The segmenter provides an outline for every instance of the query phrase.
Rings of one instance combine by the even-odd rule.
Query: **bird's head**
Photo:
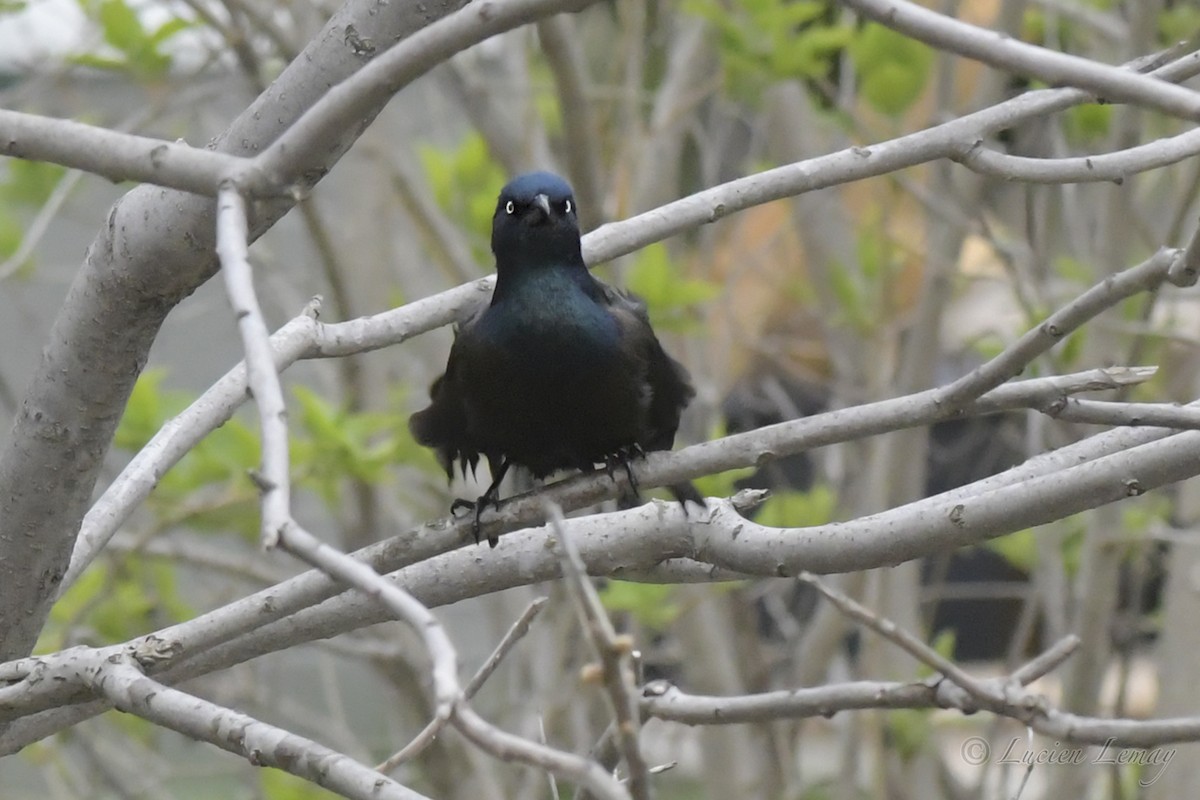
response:
[[[532,172],[514,178],[501,190],[493,219],[492,248],[499,270],[510,266],[583,263],[580,252],[580,234],[572,189],[564,179],[550,172]]]

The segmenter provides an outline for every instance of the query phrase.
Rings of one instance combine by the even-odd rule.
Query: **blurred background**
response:
[[[832,0],[615,0],[486,41],[405,88],[324,181],[251,249],[264,310],[278,327],[319,294],[327,322],[377,313],[490,273],[489,230],[497,190],[513,173],[548,167],[571,179],[586,230],[759,170],[913,132],[1038,88],[860,22]],[[690,368],[698,390],[677,445],[931,387],[958,378],[1090,285],[1192,234],[1200,164],[1186,161],[1114,184],[1038,185],[1002,182],[944,162],[750,209],[597,268],[603,278],[643,296],[666,348]],[[972,548],[831,581],[982,674],[1002,674],[1071,632],[1084,639],[1079,652],[1039,688],[1079,714],[1141,717],[1200,714],[1193,684],[1200,604],[1194,586],[1196,493],[1190,483]],[[0,105],[204,146],[296,55],[336,9],[332,2],[249,0],[0,0]],[[698,729],[650,721],[644,733],[652,763],[680,762],[655,780],[661,798],[1008,798],[1025,776],[1022,764],[968,763],[960,749],[967,736],[987,737],[996,753],[1025,732],[1009,721],[925,711],[843,713],[828,719]],[[164,478],[148,503],[56,608],[38,649],[119,642],[218,606],[299,571],[284,555],[259,552],[256,490],[244,474],[258,459],[254,419],[241,415],[212,434]],[[303,362],[286,373],[301,514],[338,546],[353,550],[445,513],[453,496],[474,496],[481,486],[447,485],[431,454],[411,441],[405,424],[443,368],[452,333],[447,328],[390,349],[334,361]],[[642,649],[645,678],[667,678],[691,692],[730,695],[853,679],[913,679],[926,674],[890,645],[853,628],[794,581],[780,579],[706,586],[604,585],[609,611]],[[715,496],[749,485],[773,490],[757,520],[794,527],[860,516],[960,486],[1097,431],[1028,413],[959,421],[855,442],[700,481]],[[394,623],[280,653],[195,682],[187,688],[374,764],[405,744],[430,716],[427,675],[418,642]],[[3,798],[318,798],[329,794],[272,770],[260,770],[131,717],[110,713],[0,761]],[[0,415],[10,420],[82,254],[126,187],[47,164],[0,161]],[[586,753],[606,727],[603,697],[578,679],[590,652],[560,586],[544,584],[438,610],[471,671],[534,596],[552,597],[530,634],[478,695],[477,707],[503,728]],[[946,0],[937,10],[1055,49],[1117,64],[1163,48],[1200,29],[1200,7],[1181,0]],[[1126,398],[1185,402],[1197,397],[1197,293],[1172,289],[1129,299],[1035,362],[1028,376],[1071,372],[1095,366],[1158,364],[1158,377]],[[109,481],[156,430],[241,358],[224,291],[212,281],[171,313],[110,453]],[[1184,131],[1187,124],[1133,108],[1089,103],[1000,132],[986,147],[1048,159],[1113,151]],[[448,733],[396,777],[435,798],[549,797],[544,774],[490,761]],[[1167,770],[1086,763],[1036,770],[1024,797],[1180,797],[1191,791],[1197,748],[1183,745]]]

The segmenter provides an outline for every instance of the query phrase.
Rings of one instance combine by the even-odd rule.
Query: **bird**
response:
[[[457,328],[444,373],[430,385],[430,406],[411,415],[408,426],[416,442],[433,449],[451,481],[456,467],[474,472],[482,455],[490,468],[492,483],[477,500],[455,499],[450,511],[474,510],[474,541],[480,542],[480,516],[488,505],[500,509],[499,485],[512,465],[525,468],[538,480],[566,468],[590,472],[602,463],[615,481],[614,468],[624,467],[634,500],[639,494],[629,461],[648,452],[672,448],[682,412],[696,394],[686,369],[663,349],[651,326],[644,302],[593,277],[583,260],[575,197],[568,182],[554,173],[539,171],[516,176],[500,190],[492,222],[491,243],[497,275],[490,302],[481,301]],[[681,504],[705,502],[691,483],[669,487]],[[488,534],[491,548],[499,542],[496,534]]]

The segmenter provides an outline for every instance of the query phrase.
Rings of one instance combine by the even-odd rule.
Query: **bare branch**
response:
[[[577,198],[582,230],[595,228],[604,218],[604,189],[600,176],[600,147],[596,139],[596,128],[588,96],[586,67],[580,47],[580,39],[569,17],[558,15],[544,18],[537,23],[538,37],[554,78],[566,139],[569,145],[566,149],[567,169]]]
[[[732,697],[718,697],[690,695],[664,682],[649,684],[641,702],[645,716],[692,725],[705,724],[722,725],[831,715],[843,710],[874,708],[958,708],[969,713],[980,711],[973,698],[952,684],[904,683],[863,681]],[[1200,717],[1186,717],[1151,720],[1119,720],[1075,715],[1048,707],[1041,698],[1022,695],[985,710],[1020,721],[1044,736],[1076,743],[1104,745],[1125,748],[1148,747],[1200,739]]]
[[[585,786],[598,798],[609,800],[632,800],[623,787],[594,762],[511,734],[490,725],[464,704],[460,703],[456,708],[453,719],[455,727],[477,746],[501,760],[516,761],[544,769],[559,777]]]
[[[488,658],[479,668],[463,691],[463,698],[468,701],[472,699],[503,659],[528,631],[532,622],[545,606],[547,601],[547,597],[539,597],[530,603],[509,629]],[[415,757],[433,741],[445,726],[449,719],[435,718],[415,737],[406,746],[375,767],[380,772],[389,773],[401,764]]]
[[[1079,637],[1069,634],[1050,648],[1016,670],[1011,676],[1013,680],[1023,686],[1031,683],[1054,669],[1073,654],[1080,644]]]
[[[1092,99],[1086,92],[1074,89],[1051,89],[1032,92],[927,129],[865,147],[857,146],[747,176],[674,201],[637,216],[599,228],[584,239],[584,258],[589,264],[600,263],[634,251],[646,245],[756,205],[899,170],[942,158],[955,158],[969,151],[982,137],[1032,118],[1062,110]],[[1200,53],[1193,53],[1158,68],[1149,75],[1162,81],[1182,81],[1200,72]]]
[[[1160,248],[1151,258],[1139,265],[1107,278],[1049,316],[1038,326],[1032,329],[994,358],[938,392],[938,402],[954,407],[965,400],[973,398],[1017,375],[1035,358],[1048,350],[1094,316],[1135,294],[1152,289],[1176,277],[1175,264],[1183,258],[1184,250]]]
[[[131,656],[110,659],[95,659],[80,668],[81,677],[91,689],[121,710],[184,734],[198,741],[205,741],[249,760],[252,764],[278,768],[355,800],[375,800],[380,797],[395,800],[429,800],[344,755],[313,741],[164,685],[145,676]]]
[[[965,56],[1024,76],[1038,79],[1055,86],[1066,85],[1079,87],[1111,102],[1123,102],[1155,109],[1176,116],[1195,121],[1200,119],[1200,94],[1119,68],[1023,42],[931,11],[904,0],[842,0],[845,4],[864,16],[939,49]]]
[[[554,13],[580,10],[596,0],[489,0],[468,5],[463,9],[418,31],[404,41],[376,57],[352,76],[331,89],[255,159],[256,165],[267,174],[295,175],[295,166],[308,163],[333,139],[340,138],[348,120],[363,119],[409,82],[456,53],[487,38]]]
[[[997,693],[988,685],[976,679],[949,659],[942,656],[914,635],[822,581],[816,576],[808,572],[801,572],[797,578],[812,586],[846,616],[869,628],[911,655],[918,661],[934,669],[978,699],[984,701],[998,700]]]
[[[588,580],[586,570],[579,553],[566,531],[561,509],[551,503],[546,510],[559,546],[559,559],[564,580],[574,602],[579,618],[601,662],[602,679],[607,692],[614,719],[615,742],[625,761],[629,774],[627,780],[633,800],[648,800],[650,795],[648,766],[640,750],[641,723],[635,696],[636,690],[630,656],[633,649],[631,638],[617,635],[595,589]]]
[[[58,119],[0,109],[0,154],[37,161],[51,162],[105,177],[114,182],[129,180],[166,186],[198,194],[215,195],[223,178],[247,168],[247,159],[217,151],[120,132],[69,120]]]
[[[286,408],[269,341],[270,336],[257,300],[248,254],[249,237],[245,201],[236,184],[228,182],[222,185],[218,197],[217,230],[217,249],[228,296],[236,317],[244,352],[248,384],[258,407],[262,438],[261,474],[255,479],[262,496],[262,540],[265,548],[275,547],[283,528],[290,522],[290,484]]]
[[[367,565],[318,540],[289,518],[280,530],[280,544],[291,553],[340,581],[358,590],[385,608],[391,614],[407,623],[422,637],[432,661],[432,675],[436,704],[435,715],[437,719],[449,719],[455,703],[461,699],[463,694],[458,682],[456,651],[444,628],[428,609],[400,586],[386,580]]]
[[[1071,396],[1053,400],[1049,405],[1037,409],[1050,416],[1067,421],[1115,426],[1158,426],[1186,430],[1200,430],[1200,407],[1168,404],[1082,400]]]
[[[1200,132],[1190,130],[1178,135],[1114,152],[1085,156],[1062,158],[1035,158],[1009,155],[984,147],[981,141],[961,155],[955,156],[954,160],[975,172],[1012,181],[1051,184],[1098,182],[1109,181],[1120,185],[1127,178],[1136,174],[1179,162],[1200,153]]]

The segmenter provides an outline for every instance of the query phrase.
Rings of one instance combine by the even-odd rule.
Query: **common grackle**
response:
[[[493,219],[492,246],[498,274],[491,302],[482,306],[458,327],[445,372],[430,386],[431,404],[411,417],[409,427],[416,441],[433,448],[450,478],[456,461],[462,470],[475,469],[482,454],[489,464],[493,482],[475,502],[456,500],[451,509],[474,508],[474,538],[479,541],[481,513],[489,503],[499,509],[499,484],[512,464],[526,468],[538,479],[560,469],[592,470],[603,462],[610,472],[623,465],[635,498],[638,490],[628,460],[646,451],[671,449],[683,408],[695,394],[684,367],[664,352],[652,329],[643,303],[595,279],[584,265],[573,192],[564,179],[547,172],[533,172],[515,178],[501,190]],[[704,502],[691,483],[670,487],[680,501]],[[488,542],[494,547],[499,539],[491,534]]]

